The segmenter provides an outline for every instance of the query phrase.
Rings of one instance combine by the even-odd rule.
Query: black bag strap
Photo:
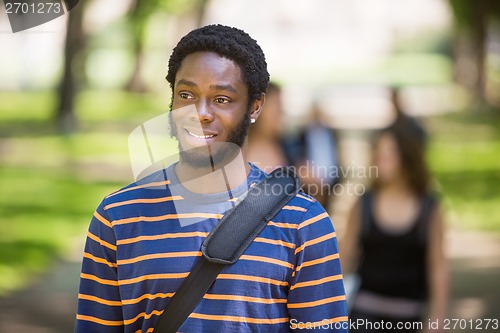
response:
[[[210,233],[202,244],[201,250],[203,255],[194,265],[190,273],[185,279],[172,298],[159,318],[154,330],[155,333],[175,333],[196,307],[216,279],[221,270],[227,265],[235,263],[271,219],[299,192],[300,182],[293,169],[284,167],[275,170],[248,191],[246,197],[237,205],[228,211]]]

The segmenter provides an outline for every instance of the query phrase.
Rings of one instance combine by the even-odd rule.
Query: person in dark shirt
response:
[[[384,329],[383,332],[417,332],[416,322],[426,327],[427,323],[423,315],[427,305],[429,319],[442,321],[445,315],[448,285],[447,267],[443,249],[443,219],[437,198],[430,190],[430,177],[425,163],[422,143],[402,123],[396,123],[378,133],[374,145],[374,163],[378,169],[378,176],[375,180],[371,190],[363,195],[353,208],[350,215],[345,236],[341,243],[344,267],[347,272],[356,272],[360,280],[360,287],[354,298],[349,300],[351,310],[351,320],[363,319],[373,323],[391,323],[392,330]],[[351,329],[351,332],[377,332],[378,330],[365,328]],[[401,323],[408,325],[411,329],[401,329]]]
[[[158,128],[164,131],[162,137],[174,137],[178,148],[178,159],[105,197],[98,206],[90,223],[83,258],[75,333],[131,333],[156,331],[157,322],[174,295],[201,255],[201,246],[208,235],[230,209],[244,200],[250,188],[266,177],[266,173],[247,160],[248,129],[258,121],[264,102],[269,76],[263,51],[254,39],[240,29],[219,25],[210,25],[192,31],[182,38],[174,49],[169,61],[167,77],[172,93],[171,110],[167,113],[137,127],[145,152],[132,158],[157,164],[158,145],[169,150],[150,130]],[[179,328],[179,332],[270,332],[301,332],[305,331],[347,332],[347,309],[335,232],[329,216],[317,201],[303,193],[298,193],[267,224],[236,263],[224,267],[195,309]],[[272,186],[273,194],[286,189]],[[256,213],[264,207],[254,207]]]
[[[304,192],[314,197],[324,206],[327,211],[330,211],[331,201],[335,184],[339,181],[339,161],[337,139],[335,131],[327,125],[327,115],[317,102],[313,102],[309,111],[310,118],[308,122],[300,131],[296,145],[298,153],[294,158],[294,163],[299,169]]]

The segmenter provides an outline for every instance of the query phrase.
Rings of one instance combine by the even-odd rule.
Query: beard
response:
[[[180,162],[185,163],[193,167],[200,168],[210,167],[214,169],[218,166],[227,164],[237,156],[246,140],[250,126],[250,112],[246,112],[242,120],[238,123],[236,127],[228,133],[227,141],[223,142],[216,142],[203,147],[199,147],[188,149],[183,149],[179,137],[177,125],[173,120],[172,111],[169,112],[170,128],[170,136],[178,140],[179,156]]]

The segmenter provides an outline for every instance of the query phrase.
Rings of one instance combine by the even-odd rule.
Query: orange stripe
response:
[[[286,303],[288,299],[271,299],[254,297],[235,295],[213,294],[205,294],[204,298],[206,299],[215,300],[219,300],[240,301],[258,303],[270,304],[279,303]]]
[[[298,228],[300,231],[300,229],[316,222],[323,219],[328,217],[328,214],[325,212],[321,214],[307,220],[299,224]]]
[[[246,260],[255,261],[267,263],[270,263],[285,267],[292,269],[294,268],[294,265],[287,262],[271,258],[259,256],[249,255],[242,255],[239,259]]]
[[[151,313],[147,314],[144,312],[140,313],[135,317],[131,319],[125,320],[124,319],[124,324],[127,325],[133,324],[135,322],[139,319],[143,317],[145,318],[143,319],[148,319],[152,317],[154,315],[158,315],[158,316],[162,314],[164,310],[158,311],[160,310],[153,310]]]
[[[89,232],[87,232],[87,236],[91,239],[97,242],[103,246],[104,246],[112,250],[116,251],[116,246],[109,243],[101,239],[95,235]]]
[[[131,284],[134,283],[152,279],[173,279],[184,278],[190,273],[188,272],[184,273],[177,273],[157,274],[153,274],[145,275],[130,279],[120,280],[118,281],[119,285]]]
[[[297,229],[298,227],[298,225],[296,224],[285,223],[269,221],[268,224],[270,226],[275,226],[281,228],[293,229]]]
[[[284,281],[275,280],[273,279],[260,277],[252,276],[237,274],[219,274],[217,278],[218,279],[240,280],[265,283],[281,286],[288,286],[288,282]]]
[[[160,253],[150,254],[136,257],[128,259],[118,260],[118,265],[122,265],[135,263],[146,260],[157,259],[167,258],[182,257],[192,257],[201,256],[201,252],[199,251],[190,251],[186,252],[180,252]]]
[[[122,321],[115,321],[105,320],[91,316],[81,315],[77,314],[76,318],[79,320],[83,320],[92,322],[97,323],[102,325],[111,326],[120,326],[124,324],[124,322]]]
[[[152,333],[154,330],[154,328],[150,328],[144,333]],[[143,331],[141,330],[137,330],[137,331],[133,333],[143,333]]]
[[[145,236],[140,236],[132,238],[118,240],[116,245],[120,245],[133,243],[145,240],[145,241],[154,240],[168,239],[175,238],[200,237],[204,237],[208,236],[208,232],[187,232],[185,233],[170,233],[157,235]]]
[[[97,257],[89,253],[85,252],[84,251],[83,257],[86,258],[87,258],[95,262],[105,264],[109,266],[110,267],[116,268],[117,266],[117,264],[116,263],[112,263],[108,261],[103,258]]]
[[[299,193],[296,196],[300,198],[304,199],[310,202],[315,202],[316,200],[305,196]]]
[[[286,242],[279,240],[268,239],[268,238],[257,237],[253,240],[256,242],[266,243],[269,244],[283,246],[293,249],[297,246],[295,244]]]
[[[96,276],[90,274],[82,273],[80,275],[81,278],[92,280],[97,282],[101,284],[111,285],[114,286],[118,286],[118,282],[114,280],[112,280],[102,279]]]
[[[297,254],[300,252],[307,246],[315,245],[316,244],[324,241],[330,239],[334,238],[336,235],[335,231],[331,233],[312,240],[307,241],[302,245],[295,250],[295,254]]]
[[[101,304],[112,306],[121,306],[123,302],[119,301],[112,301],[101,298],[95,296],[83,294],[78,294],[78,298],[84,300],[92,301]]]
[[[239,317],[235,316],[213,315],[209,315],[197,313],[193,313],[188,317],[192,318],[208,320],[225,321],[238,322],[258,324],[275,324],[288,322],[290,318],[278,318],[272,319],[266,318],[262,318]]]
[[[288,308],[306,308],[313,307],[330,303],[338,302],[339,301],[346,300],[346,295],[341,295],[343,296],[338,296],[327,298],[320,300],[311,302],[295,303],[288,303]]]
[[[146,184],[140,185],[135,186],[112,193],[105,198],[108,198],[115,195],[126,192],[142,188],[158,186],[171,184],[169,180],[164,180],[166,181],[154,182]]]
[[[295,206],[289,206],[287,205],[282,208],[282,209],[289,210],[305,212],[308,210],[304,208],[303,207]]]
[[[106,219],[100,215],[96,210],[94,213],[94,217],[104,224],[105,225],[109,227],[110,228],[112,228],[112,226],[111,222]]]
[[[319,285],[325,283],[342,279],[342,274],[337,274],[339,275],[330,276],[323,278],[315,280],[308,281],[296,283],[296,284],[290,287],[290,290],[293,290],[297,288],[301,288],[311,286]]]
[[[145,299],[150,299],[150,300],[158,298],[165,298],[174,297],[172,296],[176,293],[159,293],[155,294],[145,294],[139,297],[134,299],[130,299],[124,300],[122,302],[123,305],[128,305],[135,304]]]
[[[324,263],[331,260],[339,259],[339,255],[340,254],[336,253],[332,255],[331,255],[321,258],[309,261],[306,261],[304,262],[296,268],[296,270],[293,275],[295,275],[295,273],[300,271],[302,268],[312,266],[319,264]]]
[[[136,199],[123,201],[110,204],[105,206],[104,209],[108,209],[120,206],[132,204],[143,203],[159,203],[177,200],[183,200],[183,196],[170,196],[166,197],[157,198],[145,199]]]
[[[122,219],[113,221],[112,225],[118,225],[138,222],[142,221],[147,222],[155,222],[170,219],[193,218],[199,217],[206,218],[214,218],[219,219],[223,216],[222,214],[200,213],[187,213],[185,214],[169,214],[158,216],[142,216]]]

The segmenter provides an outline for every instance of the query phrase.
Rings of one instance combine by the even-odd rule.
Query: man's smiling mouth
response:
[[[216,134],[204,135],[199,135],[192,132],[186,129],[186,131],[187,131],[189,135],[193,136],[194,138],[201,139],[208,139],[212,138],[216,136]]]

